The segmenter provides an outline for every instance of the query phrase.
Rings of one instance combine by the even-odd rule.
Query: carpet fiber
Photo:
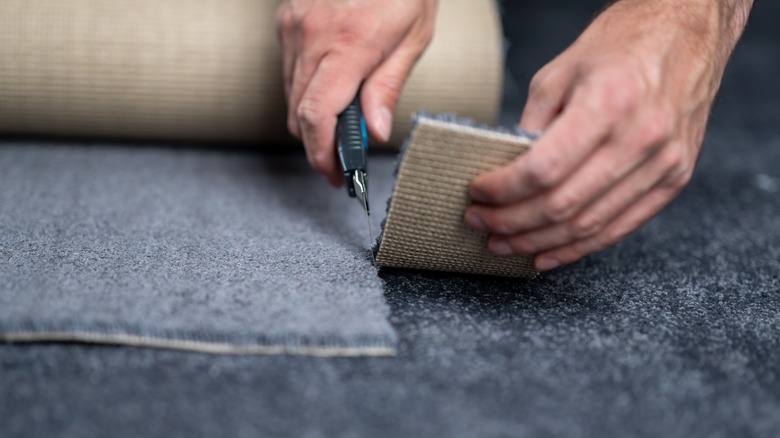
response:
[[[181,436],[404,437],[408,436],[483,437],[603,437],[608,436],[687,437],[780,436],[780,131],[779,32],[780,2],[758,1],[752,23],[729,68],[698,168],[690,185],[674,203],[638,233],[614,248],[530,282],[403,271],[381,271],[391,321],[399,336],[395,358],[328,359],[284,356],[215,356],[147,349],[49,345],[0,346],[0,429],[2,436]],[[566,46],[602,4],[602,0],[505,1],[510,67],[519,85],[509,90],[504,120],[514,124],[524,102],[523,91],[532,73]]]
[[[332,191],[308,168],[303,156],[261,156],[247,152],[219,152],[101,146],[51,147],[29,144],[6,144],[0,147],[0,322],[0,338],[8,341],[69,340],[131,344],[227,353],[293,353],[327,355],[392,354],[396,337],[387,320],[388,310],[382,295],[383,285],[371,263],[367,226],[358,205],[341,191]]]

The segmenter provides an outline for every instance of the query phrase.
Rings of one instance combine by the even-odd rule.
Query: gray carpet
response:
[[[392,354],[396,336],[387,320],[388,310],[382,295],[383,287],[370,260],[368,228],[358,203],[326,187],[301,157],[154,148],[130,148],[105,145],[57,147],[25,143],[11,143],[0,146],[0,308],[0,340],[72,340],[126,343],[219,352],[325,354]],[[392,166],[392,159],[371,163],[379,169]],[[377,189],[377,205],[385,201]]]
[[[779,2],[757,2],[754,20],[728,71],[697,173],[679,199],[641,231],[617,247],[529,283],[461,276],[393,271],[382,272],[391,321],[399,336],[397,356],[390,358],[332,359],[264,356],[226,357],[145,349],[49,345],[0,347],[0,431],[5,436],[279,436],[312,437],[335,436],[560,436],[573,437],[634,436],[714,437],[743,436],[772,437],[780,435],[780,244],[780,105],[778,32]],[[509,66],[519,83],[564,46],[602,2],[581,0],[562,1],[505,2],[511,50]],[[514,121],[523,101],[522,86],[507,98],[506,119]]]

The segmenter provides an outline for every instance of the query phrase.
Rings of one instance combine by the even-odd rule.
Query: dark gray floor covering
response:
[[[289,357],[221,357],[140,349],[79,346],[16,346],[0,348],[0,430],[13,437],[55,432],[67,436],[96,434],[189,436],[194,435],[252,436],[265,435],[316,436],[775,436],[780,434],[780,178],[780,90],[776,83],[780,52],[774,26],[780,6],[777,2],[758,2],[754,24],[729,71],[697,173],[679,199],[646,227],[618,247],[531,282],[384,271],[385,293],[400,340],[398,357],[351,360]],[[532,21],[524,29],[538,46],[555,19]],[[547,52],[529,49],[532,60],[511,67],[525,75]],[[570,23],[573,17],[557,10],[558,23]],[[510,105],[508,114],[520,111]]]
[[[33,143],[11,143],[0,146],[0,324],[0,339],[63,337],[69,339],[152,344],[175,348],[266,353],[289,352],[328,354],[392,354],[396,335],[387,320],[388,310],[370,258],[368,228],[358,203],[326,187],[301,157],[251,155],[175,149],[113,147],[109,145],[80,146],[44,146]],[[375,168],[393,168],[393,158],[373,162]],[[385,200],[390,183],[377,199]]]

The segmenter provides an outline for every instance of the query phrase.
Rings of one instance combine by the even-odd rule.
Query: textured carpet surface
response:
[[[107,145],[58,147],[11,143],[0,146],[0,329],[0,339],[53,338],[155,344],[172,347],[254,352],[299,352],[372,354],[393,352],[395,335],[387,320],[388,310],[370,257],[368,227],[357,203],[348,199],[345,193],[332,191],[308,167],[303,156],[261,156],[249,153],[212,153],[208,151],[112,147]],[[392,166],[392,159],[372,163],[376,166]]]
[[[776,24],[780,3],[757,2],[754,20],[730,67],[695,178],[678,200],[641,231],[613,249],[531,282],[392,271],[382,272],[391,319],[399,335],[398,355],[394,358],[324,359],[300,357],[225,357],[141,349],[76,346],[0,346],[0,429],[8,436],[60,435],[255,436],[681,436],[777,436],[780,432],[780,222],[780,92],[776,80],[780,65]],[[567,8],[531,0],[505,3],[508,12],[517,12],[523,24],[509,29],[513,42],[510,67],[520,85],[586,23],[599,2],[577,1]],[[506,104],[507,121],[520,111],[523,93],[520,86]]]

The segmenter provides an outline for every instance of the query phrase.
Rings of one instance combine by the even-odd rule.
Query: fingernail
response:
[[[489,249],[494,255],[499,256],[509,256],[513,255],[513,251],[508,242],[500,240],[496,240],[498,241],[493,241],[489,243]]]
[[[381,107],[379,110],[379,115],[376,121],[376,128],[378,133],[380,137],[379,140],[384,143],[388,141],[390,137],[392,129],[392,114],[387,107]]]
[[[477,231],[487,231],[487,226],[477,214],[472,211],[467,211],[465,218],[466,223],[473,229]]]
[[[536,262],[536,266],[539,271],[547,271],[552,270],[560,266],[560,262],[554,259],[548,259],[540,259]]]

